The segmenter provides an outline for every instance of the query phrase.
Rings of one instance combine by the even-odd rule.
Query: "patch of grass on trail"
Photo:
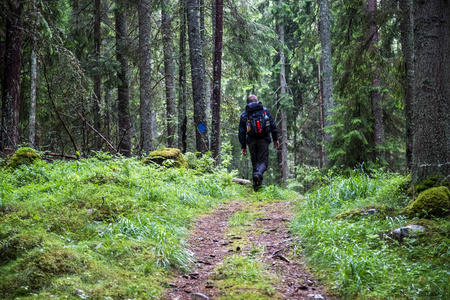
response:
[[[218,284],[218,287],[222,290],[226,294],[218,299],[231,299],[235,300],[240,299],[244,300],[251,299],[282,299],[273,287],[272,284],[276,283],[278,280],[258,258],[250,256],[233,255],[225,259],[222,265],[217,268],[215,272],[216,275],[211,278]]]
[[[2,299],[50,298],[119,299],[157,299],[163,294],[163,284],[173,269],[189,269],[193,254],[187,250],[185,243],[189,227],[195,217],[211,210],[218,204],[233,198],[242,198],[248,190],[232,182],[232,174],[222,171],[201,175],[189,169],[164,168],[143,164],[139,159],[96,157],[77,161],[48,163],[39,160],[33,165],[20,167],[16,170],[0,169],[0,292]]]
[[[261,234],[263,230],[258,223],[258,218],[266,217],[262,208],[268,203],[272,203],[276,201],[293,200],[299,197],[297,193],[274,186],[268,186],[257,192],[242,200],[242,209],[230,217],[228,221],[229,227],[227,231],[227,238],[234,240],[231,247],[235,254],[228,257],[217,267],[211,279],[220,291],[222,295],[218,299],[229,300],[273,299],[283,299],[282,295],[273,286],[278,283],[279,279],[269,266],[261,261],[260,255],[262,251],[262,245],[254,245],[253,241],[249,239],[250,234],[253,236]]]
[[[401,213],[410,200],[403,189],[409,182],[409,178],[401,175],[380,172],[370,175],[355,171],[350,177],[334,177],[327,183],[311,192],[304,201],[298,203],[296,216],[292,223],[292,231],[302,239],[301,245],[311,267],[344,299],[450,299],[450,218],[427,220],[409,219]],[[389,236],[390,231],[409,224],[421,224],[427,227],[427,232],[417,238],[405,239],[401,242],[393,239]],[[369,214],[367,209],[376,209]]]

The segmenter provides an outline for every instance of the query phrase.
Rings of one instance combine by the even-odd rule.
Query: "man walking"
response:
[[[254,94],[247,97],[247,103],[245,111],[241,114],[239,128],[239,141],[241,144],[242,153],[245,157],[247,154],[247,144],[249,149],[253,168],[253,187],[256,192],[259,189],[262,183],[263,175],[267,168],[269,157],[269,146],[271,139],[269,134],[271,133],[275,148],[278,149],[279,144],[278,139],[278,135],[276,125],[268,109],[267,110]]]

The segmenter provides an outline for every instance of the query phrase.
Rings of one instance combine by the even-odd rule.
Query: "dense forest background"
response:
[[[238,169],[242,177],[250,177],[249,159],[241,156],[237,135],[239,118],[249,94],[255,94],[276,117],[281,147],[272,150],[268,181],[302,186],[304,170],[313,167],[342,169],[382,167],[401,172],[412,171],[414,181],[436,173],[447,176],[450,168],[450,57],[450,8],[446,1],[381,0],[299,1],[275,0],[165,0],[73,0],[7,0],[0,3],[0,65],[2,98],[0,147],[5,153],[25,144],[42,151],[88,156],[94,151],[103,151],[125,155],[143,155],[160,147],[178,147],[184,152],[208,153],[219,162],[229,163],[228,168]]]

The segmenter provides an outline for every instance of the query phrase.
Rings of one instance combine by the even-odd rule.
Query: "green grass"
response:
[[[23,166],[15,170],[0,169],[0,273],[0,294],[6,299],[47,298],[51,295],[56,298],[77,298],[102,299],[133,298],[158,299],[163,291],[163,284],[173,269],[189,270],[193,254],[186,249],[185,240],[190,225],[197,215],[210,211],[217,204],[232,198],[242,197],[246,190],[231,181],[233,175],[219,170],[206,174],[186,169],[168,169],[145,165],[138,159],[113,159],[109,157],[98,159],[94,158],[70,162],[55,162],[51,164],[39,161],[30,166]]]
[[[306,200],[299,202],[295,218],[292,224],[292,231],[301,238],[303,249],[309,263],[336,292],[346,299],[450,299],[450,238],[449,231],[450,223],[448,219],[437,219],[433,222],[421,222],[436,224],[428,228],[427,234],[416,239],[406,239],[401,243],[390,238],[388,233],[395,228],[413,223],[420,223],[422,220],[411,220],[401,214],[402,210],[408,203],[410,199],[406,197],[402,187],[407,185],[409,178],[396,174],[378,173],[371,176],[361,172],[355,172],[350,177],[336,177],[326,184],[310,193]],[[379,213],[372,215],[364,212],[369,208],[376,208]]]
[[[219,299],[235,300],[240,299],[244,300],[251,299],[282,299],[273,287],[273,286],[278,280],[272,272],[258,258],[250,256],[232,255],[234,256],[227,257],[219,267],[215,269],[215,274],[212,278],[219,288],[223,291],[223,295]]]

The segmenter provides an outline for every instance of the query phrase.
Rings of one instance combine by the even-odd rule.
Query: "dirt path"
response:
[[[233,201],[217,209],[212,213],[199,219],[194,226],[189,244],[195,256],[195,265],[192,272],[188,274],[182,274],[173,280],[164,298],[168,300],[183,299],[246,299],[246,296],[239,297],[240,290],[231,292],[233,285],[223,287],[216,283],[216,268],[224,263],[224,259],[233,255],[245,256],[250,255],[257,258],[268,272],[275,275],[278,280],[273,280],[272,285],[274,292],[269,295],[251,299],[337,299],[327,293],[326,289],[318,283],[298,258],[293,255],[297,248],[298,241],[289,234],[288,226],[292,211],[290,202],[280,201],[272,203],[253,203],[245,201]],[[239,215],[247,217],[239,225]],[[234,218],[234,223],[230,225],[230,219]]]

